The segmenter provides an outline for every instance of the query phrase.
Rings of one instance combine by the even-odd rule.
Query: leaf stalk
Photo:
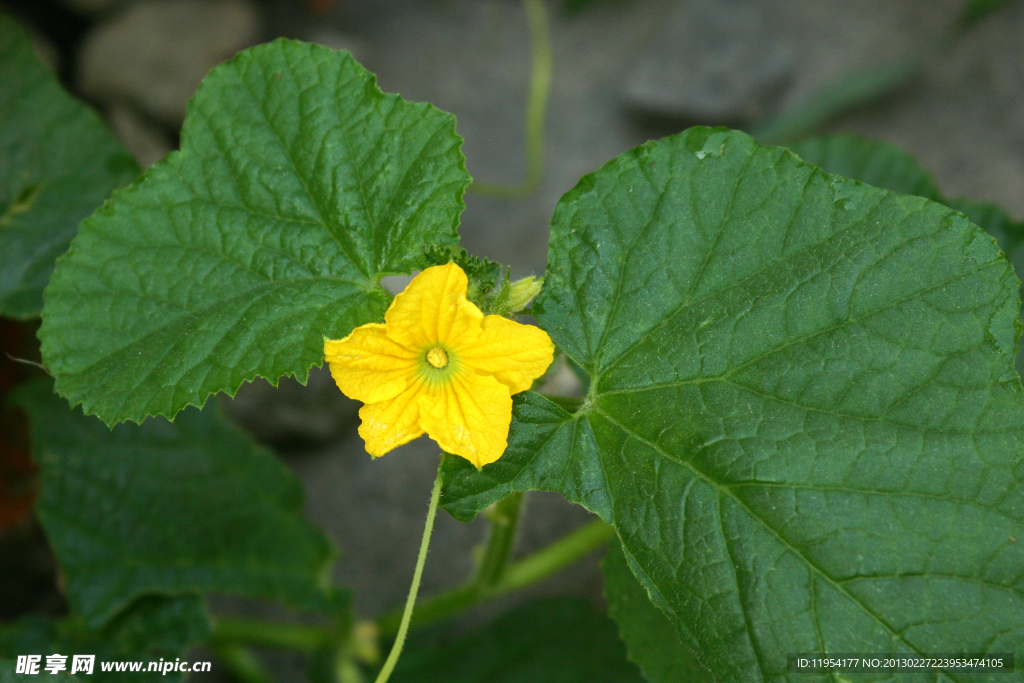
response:
[[[524,494],[520,492],[507,497],[485,512],[490,524],[487,540],[474,580],[479,590],[486,591],[497,585],[504,574],[512,553],[523,502]]]

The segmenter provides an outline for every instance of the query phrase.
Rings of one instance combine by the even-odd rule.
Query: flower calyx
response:
[[[484,258],[469,255],[465,249],[433,246],[424,251],[428,263],[438,266],[453,263],[462,269],[468,280],[466,297],[484,313],[508,317],[521,313],[539,293],[543,285],[543,278],[531,276],[510,283],[510,268]]]

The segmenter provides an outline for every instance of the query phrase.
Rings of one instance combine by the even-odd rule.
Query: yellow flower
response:
[[[479,468],[500,458],[506,447],[512,407],[511,395],[524,391],[547,369],[553,358],[553,344],[545,331],[495,315],[486,316],[466,298],[468,278],[458,265],[452,263],[423,270],[390,305],[383,324],[371,323],[357,328],[343,340],[325,340],[325,355],[336,383],[347,396],[365,403],[360,411],[361,423],[359,431],[371,456],[378,457],[426,432],[446,452],[463,456]]]

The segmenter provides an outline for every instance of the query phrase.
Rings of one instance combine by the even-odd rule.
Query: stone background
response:
[[[956,22],[963,0],[676,0],[597,0],[571,15],[550,1],[555,78],[547,116],[546,175],[537,192],[523,201],[468,195],[461,233],[469,251],[512,265],[515,277],[544,271],[548,222],[558,198],[584,175],[628,148],[696,124],[726,124],[751,130],[777,112],[799,105],[825,85],[848,71],[891,64],[931,44]],[[37,26],[40,46],[72,88],[103,111],[129,148],[148,166],[174,147],[187,100],[207,70],[243,47],[284,35],[348,49],[378,77],[381,88],[456,113],[470,173],[481,182],[515,184],[525,175],[522,126],[531,63],[525,15],[515,0],[0,0]],[[374,463],[354,431],[356,405],[341,396],[326,373],[319,370],[305,387],[286,381],[277,390],[262,382],[244,388],[227,406],[231,416],[279,452],[308,487],[307,515],[332,535],[343,553],[335,571],[338,581],[355,589],[359,615],[370,618],[404,600],[435,468],[435,446],[421,439]],[[918,157],[946,194],[996,202],[1018,219],[1024,217],[1024,3],[1013,3],[930,56],[923,71],[892,96],[833,120],[825,130],[851,132],[895,143]],[[460,582],[471,568],[471,550],[483,531],[478,523],[463,525],[441,513],[425,575],[423,595]],[[520,552],[545,544],[584,522],[589,515],[552,494],[533,494],[523,524]],[[576,591],[600,600],[601,581],[595,557],[568,569],[531,592]],[[262,614],[270,608],[224,600],[221,609]],[[293,671],[290,658],[274,659],[279,673]],[[500,604],[470,617],[483,619]]]

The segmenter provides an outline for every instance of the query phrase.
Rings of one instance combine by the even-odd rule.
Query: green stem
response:
[[[212,639],[218,643],[243,642],[255,645],[306,652],[315,652],[331,639],[331,630],[324,627],[291,624],[227,617],[216,617]]]
[[[508,565],[497,583],[485,591],[474,581],[449,591],[426,599],[417,607],[414,624],[421,625],[461,611],[540,581],[581,558],[606,543],[614,534],[612,527],[600,520],[595,520],[543,549],[517,562]],[[380,619],[379,626],[382,635],[391,635],[399,625],[400,615],[396,612],[389,612]]]
[[[508,186],[474,182],[469,186],[468,191],[492,197],[517,199],[528,196],[536,189],[543,177],[544,165],[544,126],[546,109],[551,87],[552,75],[552,52],[549,21],[543,0],[523,0],[523,7],[528,21],[532,56],[532,68],[525,124],[526,160],[527,170],[525,179],[520,185]]]
[[[432,492],[422,539],[411,585],[394,644],[389,655],[376,679],[375,683],[386,683],[390,676],[397,662],[402,650],[415,605],[436,514],[442,482],[442,472],[439,466]]]
[[[232,643],[221,643],[213,645],[213,649],[216,655],[239,683],[273,683],[272,679],[252,653],[246,648],[240,645]]]
[[[512,551],[523,500],[523,493],[516,493],[498,502],[486,514],[490,522],[490,526],[485,549],[473,582],[482,590],[490,589],[499,582],[508,564]]]
[[[516,591],[546,578],[564,567],[577,561],[609,541],[614,535],[613,528],[601,520],[596,520],[579,529],[575,532],[508,567],[496,589],[502,593]]]

